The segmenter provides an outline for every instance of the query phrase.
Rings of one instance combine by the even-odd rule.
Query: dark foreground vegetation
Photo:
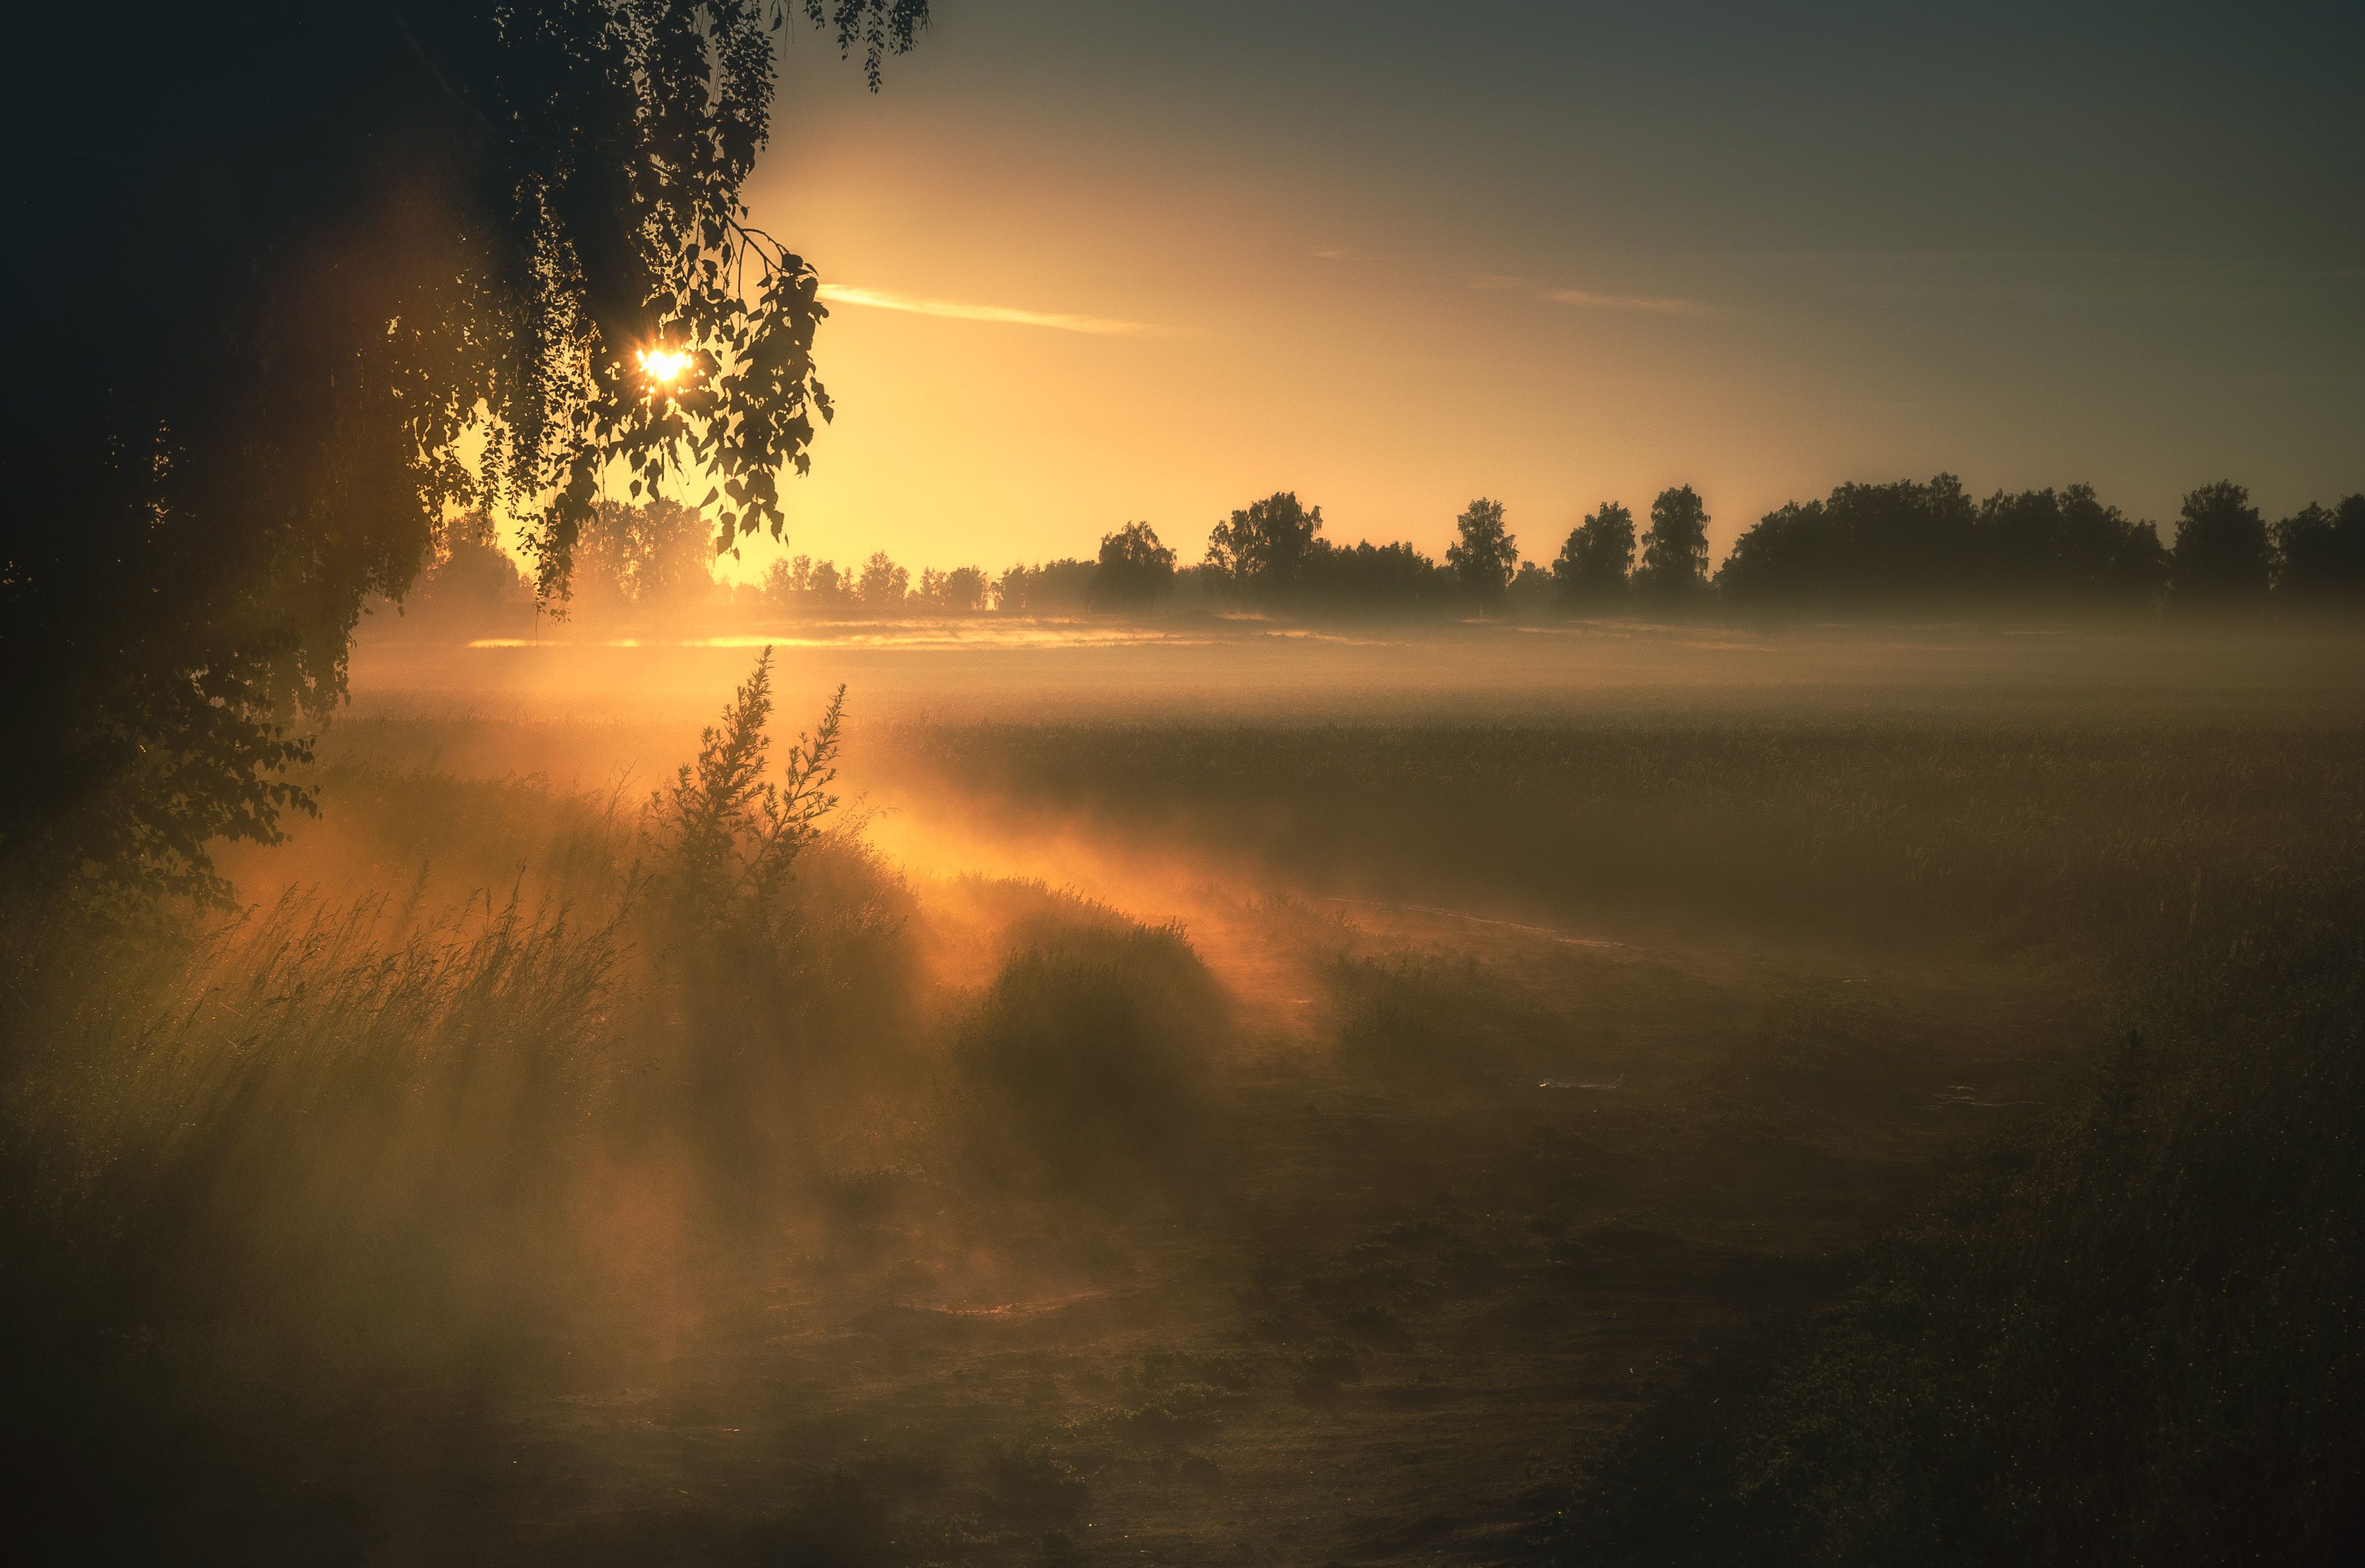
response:
[[[1104,846],[1098,894],[886,862],[834,796],[835,719],[765,754],[768,691],[758,673],[684,774],[647,798],[425,770],[397,724],[335,738],[317,829],[226,863],[259,906],[94,922],[19,909],[6,923],[6,1397],[40,1451],[14,1475],[10,1529],[42,1558],[971,1562],[1328,1561],[2190,1561],[2304,1557],[2333,1540],[2355,1506],[2356,913],[2359,733],[2337,705],[2229,723],[1977,717],[1420,727],[967,728],[875,736],[852,782],[1024,860],[1033,844]]]
[[[2144,994],[2069,1103],[1990,1148],[1945,1199],[1872,1249],[1836,1303],[1727,1348],[1688,1375],[1595,1457],[1570,1512],[1549,1532],[1554,1554],[1577,1562],[1651,1563],[2346,1562],[2365,1529],[2365,1352],[2357,1320],[2365,1275],[2356,1239],[2365,1217],[2365,913],[2353,870],[2328,882],[2295,878],[2207,924],[2178,961],[2146,969]]]

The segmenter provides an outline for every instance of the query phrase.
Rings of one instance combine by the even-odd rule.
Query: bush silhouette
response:
[[[656,880],[664,899],[695,935],[710,937],[771,923],[798,855],[818,834],[818,823],[838,802],[827,790],[835,778],[845,692],[839,688],[815,730],[791,746],[781,781],[768,779],[771,650],[767,647],[724,714],[722,725],[704,729],[699,756],[650,801],[647,831],[656,861]]]
[[[1037,1176],[1056,1187],[1074,1187],[1099,1176],[1155,1169],[1185,1152],[1206,1107],[1211,1089],[1211,1050],[1224,1020],[1217,987],[1177,928],[1130,926],[1069,930],[1027,947],[1007,962],[958,1036],[953,1059],[985,1159],[1012,1174]]]

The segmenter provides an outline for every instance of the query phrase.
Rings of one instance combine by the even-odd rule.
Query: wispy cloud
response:
[[[1176,330],[1132,320],[1079,314],[1035,311],[1025,308],[917,297],[869,287],[824,283],[818,287],[819,297],[830,303],[912,313],[940,318],[1037,327],[1097,335],[1127,336],[1164,334]]]
[[[1541,301],[1589,309],[1700,318],[1721,318],[1733,314],[1729,308],[1704,302],[1674,297],[1623,295],[1543,285],[1528,278],[1510,274],[1479,274],[1470,278],[1470,286],[1479,290],[1520,292]]]
[[[1713,317],[1730,314],[1729,310],[1707,303],[1670,297],[1611,295],[1575,289],[1560,288],[1541,291],[1538,297],[1548,301],[1585,308],[1695,317]]]

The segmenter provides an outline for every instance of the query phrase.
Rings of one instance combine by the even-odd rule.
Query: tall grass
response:
[[[506,1361],[556,1330],[585,1285],[571,1210],[588,1129],[612,1068],[613,1005],[623,949],[618,924],[515,902],[419,924],[381,898],[346,903],[293,895],[263,913],[194,935],[11,924],[6,950],[8,1051],[0,1116],[8,1207],[0,1239],[11,1413],[42,1440],[20,1509],[75,1509],[129,1530],[205,1468],[208,1434],[241,1428],[277,1406],[364,1397],[366,1390]]]
[[[12,1415],[43,1447],[9,1489],[21,1530],[80,1528],[90,1550],[228,1555],[305,1528],[297,1455],[390,1439],[466,1442],[465,1412],[647,1374],[678,1349],[745,1330],[800,1270],[850,1266],[836,1252],[922,1181],[936,1204],[1118,1204],[1171,1188],[1200,1155],[1227,1010],[1179,928],[1144,927],[1048,890],[1015,890],[978,988],[942,983],[912,888],[846,823],[825,817],[839,707],[770,768],[768,689],[760,665],[688,767],[644,806],[555,792],[541,779],[464,780],[404,769],[347,767],[327,779],[328,825],[286,853],[304,876],[360,880],[358,892],[306,883],[237,916],[160,910],[128,924],[24,907],[0,912],[0,1317],[14,1351],[1,1373]]]
[[[206,1436],[304,1419],[405,1386],[534,1385],[572,1355],[617,1368],[652,1351],[690,1313],[752,1310],[762,1274],[787,1255],[817,1170],[814,1130],[887,1058],[912,1056],[917,975],[902,880],[857,841],[821,823],[826,747],[804,745],[768,828],[761,875],[709,900],[699,881],[729,856],[678,854],[678,796],[640,815],[516,780],[499,789],[420,775],[348,776],[330,790],[375,798],[342,847],[346,858],[420,865],[407,896],[297,890],[234,918],[160,910],[128,924],[29,907],[0,912],[0,1327],[18,1349],[6,1372],[13,1413],[47,1438],[50,1507],[108,1497],[100,1512],[131,1522],[202,1490]],[[466,823],[488,804],[516,833],[486,847],[518,862],[461,865]],[[725,728],[759,728],[768,713],[743,692]],[[184,1460],[164,1475],[144,1473],[164,1451]]]
[[[1551,1017],[1522,1002],[1516,991],[1474,959],[1417,954],[1373,959],[1342,955],[1332,959],[1324,977],[1337,1019],[1338,1054],[1348,1070],[1389,1080],[1430,1084],[1492,1074],[1521,1065],[1540,1042],[1564,1033]]]
[[[1812,1320],[1728,1351],[1645,1412],[1595,1466],[1552,1556],[1608,1563],[2132,1562],[2335,1562],[2365,1529],[2365,887],[2313,879],[2284,884],[2271,902],[2209,922],[2176,959],[2149,967],[2120,1041],[2098,1061],[2090,1089],[1990,1157],[1948,1200],[1872,1251],[1855,1288]]]

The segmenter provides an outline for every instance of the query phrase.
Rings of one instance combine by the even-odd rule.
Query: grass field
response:
[[[252,912],[96,933],[16,913],[8,923],[6,1110],[12,1406],[46,1436],[39,1525],[194,1560],[906,1562],[2220,1560],[2229,1541],[2308,1552],[2355,1504],[2354,1302],[2356,876],[2365,824],[2365,710],[2320,641],[2292,654],[2095,646],[2068,680],[2008,652],[1919,647],[1909,678],[1835,683],[1833,651],[1678,648],[1679,689],[1551,680],[1390,700],[1385,677],[1427,656],[1234,649],[1246,696],[1206,686],[1199,653],[1059,671],[988,712],[943,693],[994,689],[973,650],[856,687],[839,808],[761,909],[695,915],[642,801],[726,698],[748,655],[674,672],[700,693],[532,711],[439,667],[407,692],[387,683],[327,743],[321,823],[232,865]],[[790,663],[781,747],[844,666]]]

